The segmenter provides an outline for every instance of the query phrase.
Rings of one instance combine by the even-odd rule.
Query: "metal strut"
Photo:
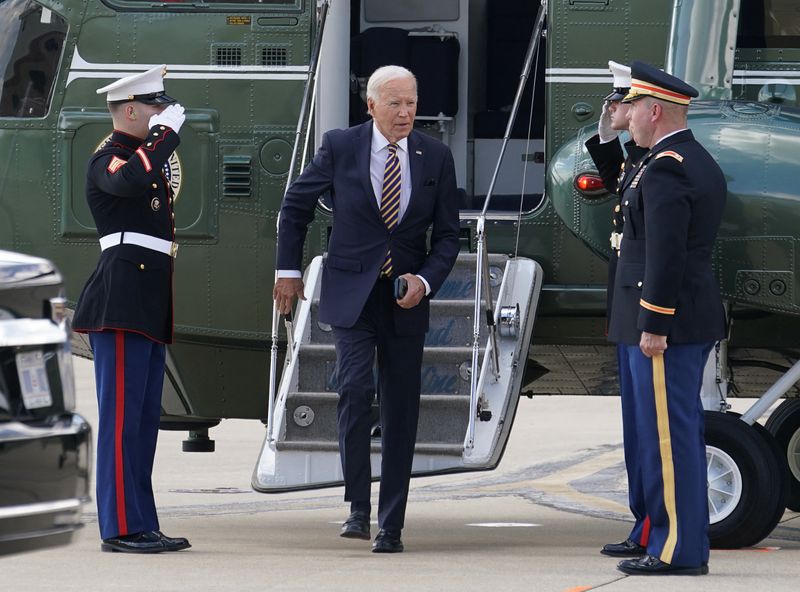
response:
[[[491,288],[489,281],[488,249],[485,231],[486,215],[494,189],[502,161],[516,118],[521,100],[532,66],[533,61],[537,54],[547,11],[547,1],[542,0],[526,55],[518,86],[501,147],[483,208],[476,222],[476,259],[475,292],[473,323],[473,340],[470,381],[470,411],[466,442],[466,448],[470,449],[474,447],[475,424],[477,418],[481,416],[482,408],[485,404],[480,394],[479,371],[480,327],[481,317],[485,315],[488,331],[487,356],[491,356],[492,370],[495,381],[500,379],[496,327]],[[481,302],[485,289],[485,306],[482,311]]]
[[[311,127],[311,121],[317,85],[317,72],[325,25],[330,4],[330,0],[320,0],[318,10],[317,34],[312,52],[297,125],[291,159],[287,177],[286,186],[284,195],[292,183],[305,121],[308,120],[306,135],[306,141],[303,152],[304,161]],[[275,440],[273,433],[273,421],[277,375],[278,335],[280,316],[277,308],[273,303],[272,312],[270,362],[267,425],[267,439],[270,443]],[[292,356],[294,347],[292,316],[290,312],[286,317],[286,325],[288,344],[287,356]],[[280,220],[280,214],[276,222],[276,244]],[[277,267],[273,281],[277,282]]]

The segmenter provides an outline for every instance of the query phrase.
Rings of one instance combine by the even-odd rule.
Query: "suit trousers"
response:
[[[345,501],[357,502],[361,507],[369,507],[371,475],[370,454],[371,408],[376,390],[374,367],[377,355],[377,384],[380,397],[381,445],[382,456],[378,516],[378,527],[399,532],[403,527],[418,423],[421,380],[421,367],[425,334],[399,336],[395,330],[393,309],[396,305],[391,280],[377,280],[356,323],[350,328],[333,327],[337,357],[337,380],[339,395],[337,411],[340,453],[345,483]]]
[[[162,389],[165,364],[165,346],[137,333],[119,330],[107,330],[89,333],[94,359],[99,415],[97,453],[96,494],[100,532],[103,539],[159,529],[151,479],[159,426]]]
[[[650,523],[650,531],[647,552],[669,564],[684,567],[698,567],[708,561],[709,551],[708,528],[707,474],[704,435],[704,414],[700,396],[703,371],[712,343],[670,344],[664,354],[648,358],[641,351],[638,345],[625,345],[620,365],[629,369],[635,400],[635,442],[637,446],[644,501]]]

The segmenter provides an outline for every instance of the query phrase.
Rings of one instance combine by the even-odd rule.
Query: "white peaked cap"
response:
[[[137,101],[149,104],[168,104],[177,102],[165,94],[163,80],[166,73],[166,65],[161,64],[144,72],[127,76],[96,90],[97,94],[107,93],[107,102],[112,103],[132,101]]]
[[[609,69],[613,75],[614,80],[613,85],[614,88],[631,88],[631,68],[613,61],[608,62]]]

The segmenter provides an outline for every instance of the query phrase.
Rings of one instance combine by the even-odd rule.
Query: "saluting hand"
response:
[[[178,133],[185,119],[184,107],[178,103],[167,106],[163,111],[152,116],[149,121],[149,127],[151,128],[157,125],[164,125],[171,128],[177,133]]]
[[[640,349],[645,356],[649,358],[658,355],[663,354],[667,348],[667,337],[660,335],[644,332],[642,332],[640,343]]]
[[[300,298],[301,300],[305,300],[304,291],[304,284],[301,278],[278,278],[273,289],[273,297],[275,305],[280,313],[285,315],[290,312],[296,298]]]
[[[601,143],[607,143],[619,137],[620,131],[613,129],[612,125],[611,114],[609,107],[609,101],[604,101],[602,108],[601,115],[598,124],[598,133]]]
[[[425,295],[425,286],[421,280],[414,274],[407,273],[399,277],[405,278],[408,284],[408,289],[406,295],[401,299],[396,301],[401,308],[408,309],[417,306]]]

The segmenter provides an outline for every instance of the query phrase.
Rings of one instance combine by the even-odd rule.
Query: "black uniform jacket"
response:
[[[605,187],[610,193],[617,194],[627,178],[638,170],[638,163],[648,150],[637,145],[632,139],[624,144],[627,155],[627,159],[622,150],[619,139],[605,143],[601,143],[597,134],[584,143],[596,167]],[[614,281],[618,258],[616,249],[612,249],[611,257],[609,261],[607,292],[607,318],[610,318],[613,299]],[[621,209],[621,199],[615,200],[611,218],[612,226],[611,232],[622,234],[624,221]]]
[[[627,158],[623,152],[619,139],[604,143],[600,142],[599,135],[596,134],[586,141],[585,145],[596,167],[606,189],[613,194],[617,194],[619,186],[623,183],[623,179],[632,172],[636,163],[647,153],[648,149],[637,146],[633,140],[627,141],[624,145]]]
[[[144,140],[116,131],[92,157],[88,166],[86,191],[88,203],[100,237],[119,232],[137,232],[170,241],[174,240],[173,193],[164,171],[164,166],[180,141],[177,133],[167,126],[154,126]],[[172,256],[133,244],[121,244],[102,251],[97,267],[87,282],[79,298],[73,321],[73,329],[80,332],[120,329],[138,332],[158,342],[171,343],[173,328],[172,291]]]
[[[667,336],[671,343],[698,343],[715,341],[725,336],[724,312],[718,284],[711,267],[712,250],[723,212],[727,190],[724,176],[714,159],[695,139],[690,130],[684,130],[666,138],[648,151],[638,164],[636,173],[627,177],[620,188],[625,225],[615,277],[614,295],[609,326],[609,341],[634,345],[639,343],[642,331]]]

